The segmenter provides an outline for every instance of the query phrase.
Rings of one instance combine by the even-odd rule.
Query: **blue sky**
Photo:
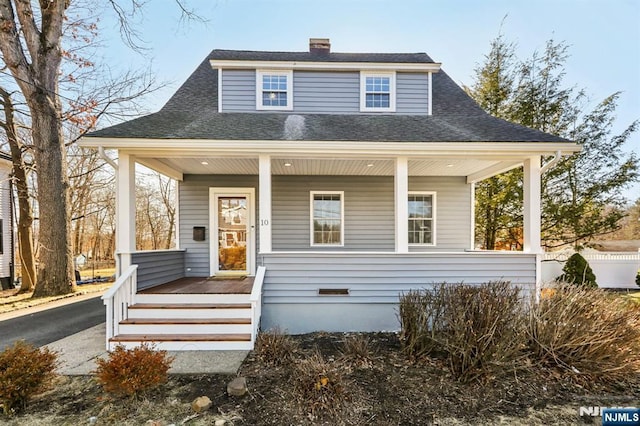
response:
[[[640,1],[636,0],[471,0],[423,1],[415,0],[219,0],[215,1],[191,0],[190,4],[209,21],[205,24],[178,22],[179,12],[172,0],[157,0],[149,4],[139,27],[153,61],[153,69],[159,80],[171,82],[166,88],[149,97],[145,104],[147,110],[156,111],[213,48],[231,49],[307,51],[309,37],[329,37],[334,51],[353,52],[428,52],[458,84],[471,84],[474,68],[488,51],[490,42],[499,33],[503,17],[502,31],[506,38],[517,43],[517,55],[523,59],[530,57],[534,51],[543,49],[546,41],[551,38],[568,43],[571,56],[567,62],[565,83],[585,90],[595,104],[615,91],[622,91],[615,130],[620,132],[633,121],[640,118]],[[109,49],[105,56],[111,63],[143,68],[148,59],[119,46],[117,31],[111,29],[102,34]],[[640,153],[640,135],[636,134],[629,149]],[[636,186],[626,195],[634,199],[640,197],[640,186]],[[106,17],[102,24],[105,28],[114,28],[113,24]]]

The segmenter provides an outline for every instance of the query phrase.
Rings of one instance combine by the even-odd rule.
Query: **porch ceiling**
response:
[[[367,176],[393,176],[395,171],[394,159],[336,159],[328,158],[316,159],[279,157],[271,160],[272,175],[344,175]],[[185,174],[225,174],[258,175],[258,158],[229,158],[223,157],[173,158],[155,158],[154,160],[170,168]],[[425,159],[409,159],[409,176],[468,176],[499,165],[502,161],[483,159],[466,159],[429,158]]]

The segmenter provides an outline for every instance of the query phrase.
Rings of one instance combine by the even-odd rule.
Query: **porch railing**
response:
[[[119,327],[120,321],[127,319],[127,308],[133,303],[137,288],[137,271],[138,265],[135,264],[128,267],[116,281],[112,287],[101,297],[106,307],[106,349],[109,350],[109,342],[111,338],[119,334]]]
[[[264,266],[259,266],[257,269],[253,286],[250,296],[251,312],[252,324],[251,341],[252,345],[255,345],[256,338],[260,327],[262,300],[262,290],[266,269]]]

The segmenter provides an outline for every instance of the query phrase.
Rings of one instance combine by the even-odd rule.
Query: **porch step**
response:
[[[240,333],[238,334],[121,334],[110,339],[113,342],[138,342],[142,341],[155,342],[177,341],[181,342],[202,341],[214,341],[218,342],[223,341],[251,341],[251,334],[247,333]]]
[[[127,349],[136,347],[144,343],[153,343],[156,349],[174,351],[197,350],[248,350],[252,349],[251,338],[251,333],[238,333],[234,334],[126,334],[121,334],[110,339],[109,342],[110,349],[114,349],[118,345],[122,345]]]
[[[153,319],[160,318],[169,320],[178,319],[212,319],[251,318],[251,303],[202,303],[190,304],[172,303],[137,303],[128,307],[128,319]]]
[[[121,321],[120,324],[186,324],[191,325],[204,324],[215,325],[226,324],[251,324],[251,318],[213,318],[207,319],[187,318],[183,319],[151,318],[145,318],[131,319]]]
[[[170,319],[166,318],[132,318],[121,321],[119,327],[119,332],[125,335],[206,335],[233,335],[241,333],[251,333],[251,322],[250,318],[174,318]]]
[[[135,303],[145,304],[150,303],[177,304],[189,304],[194,303],[205,304],[209,303],[214,304],[224,304],[247,303],[249,302],[250,294],[238,294],[234,293],[226,294],[192,294],[170,293],[159,294],[157,293],[139,293],[135,295]]]

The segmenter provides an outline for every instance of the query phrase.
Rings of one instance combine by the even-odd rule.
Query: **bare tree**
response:
[[[33,241],[33,215],[30,202],[30,193],[27,178],[27,165],[25,164],[24,153],[25,148],[19,136],[14,104],[10,93],[0,87],[0,101],[4,114],[4,121],[0,121],[0,127],[4,130],[10,149],[13,166],[12,170],[13,180],[18,196],[18,220],[17,225],[18,247],[18,255],[20,260],[22,279],[20,290],[21,293],[33,291],[36,280],[36,268]]]
[[[62,129],[62,108],[59,95],[59,84],[58,80],[62,55],[61,42],[65,12],[69,4],[67,0],[52,0],[38,3],[40,9],[33,11],[33,2],[16,0],[0,0],[0,48],[4,61],[24,97],[30,112],[35,161],[38,165],[38,197],[41,210],[47,212],[40,217],[40,232],[39,236],[40,256],[38,276],[33,296],[38,297],[71,292],[75,287],[70,240],[68,208],[69,202],[69,183],[66,171],[66,155]]]

